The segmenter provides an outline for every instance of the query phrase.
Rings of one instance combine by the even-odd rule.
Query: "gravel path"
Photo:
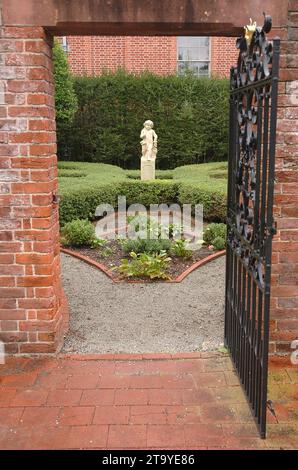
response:
[[[65,292],[68,298],[70,310],[70,330],[67,335],[63,350],[65,352],[90,353],[112,353],[181,352],[216,349],[223,344],[224,315],[224,284],[225,258],[221,257],[194,271],[181,284],[115,284],[100,271],[66,254],[62,254],[62,275]]]

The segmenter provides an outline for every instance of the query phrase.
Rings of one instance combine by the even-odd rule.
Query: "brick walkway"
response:
[[[262,441],[259,437],[243,393],[228,356],[213,354],[149,355],[86,356],[37,358],[10,358],[5,365],[0,365],[0,449],[96,449],[107,448],[208,449],[237,449],[298,448],[298,374],[297,367],[272,368],[270,380],[270,397],[273,401],[279,422],[269,415],[268,440]]]

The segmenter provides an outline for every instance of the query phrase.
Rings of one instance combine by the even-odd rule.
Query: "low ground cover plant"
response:
[[[116,268],[122,276],[127,278],[134,277],[143,277],[153,279],[169,279],[170,277],[167,271],[168,266],[171,259],[168,255],[166,251],[162,251],[159,253],[155,253],[151,254],[145,253],[140,253],[130,252],[130,260],[126,258],[121,260],[121,265]]]
[[[178,257],[189,259],[192,257],[193,251],[187,247],[187,241],[183,239],[179,239],[179,240],[174,241],[171,246],[171,253]]]
[[[187,246],[187,242],[182,238],[175,239],[175,236],[183,234],[181,225],[171,223],[167,225],[160,223],[154,218],[146,217],[147,216],[138,215],[133,217],[128,217],[129,227],[132,224],[136,234],[140,232],[143,234],[134,238],[128,238],[120,241],[123,251],[126,253],[134,252],[139,253],[159,253],[164,251],[177,257],[190,259],[192,255],[192,251]]]
[[[144,239],[139,237],[135,239],[126,239],[122,241],[121,245],[124,252],[129,254],[130,252],[143,253],[151,254],[152,253],[159,253],[163,251],[170,251],[171,245],[171,241],[167,239],[160,239],[154,240],[146,238]]]

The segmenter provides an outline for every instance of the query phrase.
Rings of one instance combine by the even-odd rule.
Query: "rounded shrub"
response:
[[[226,241],[225,243],[225,238],[223,238],[219,236],[218,236],[213,240],[212,244],[215,250],[221,250],[225,249]]]
[[[221,250],[225,249],[226,243],[226,225],[222,223],[210,223],[204,231],[203,236],[204,242],[209,245],[213,246],[215,250]]]
[[[69,222],[63,227],[62,232],[62,236],[61,241],[64,246],[71,246],[75,247],[84,246],[91,246],[95,238],[95,231],[94,227],[90,221],[85,219],[76,219]]]

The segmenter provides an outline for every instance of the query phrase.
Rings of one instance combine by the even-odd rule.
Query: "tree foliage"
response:
[[[55,87],[55,96],[56,118],[57,129],[58,153],[66,152],[67,143],[65,140],[66,135],[70,129],[76,112],[78,108],[78,100],[74,88],[73,78],[70,72],[67,57],[59,42],[55,40],[53,50],[54,75]]]

